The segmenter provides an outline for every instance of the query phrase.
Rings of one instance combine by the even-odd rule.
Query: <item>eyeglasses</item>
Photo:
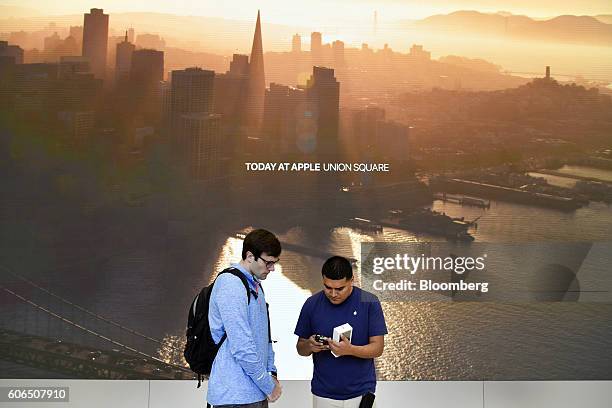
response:
[[[280,258],[275,261],[270,261],[263,259],[265,258],[259,257],[265,264],[266,268],[269,268],[273,266],[280,261]]]

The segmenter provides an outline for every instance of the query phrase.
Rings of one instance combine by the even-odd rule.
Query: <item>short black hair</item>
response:
[[[349,260],[343,257],[339,256],[333,256],[328,259],[324,262],[322,269],[322,274],[323,276],[333,280],[340,280],[345,278],[349,280],[353,277],[353,273],[352,266]]]
[[[243,242],[242,255],[242,260],[246,259],[247,251],[251,252],[256,258],[259,258],[263,252],[264,252],[273,257],[278,257],[281,252],[281,245],[277,237],[272,233],[263,229],[255,229],[247,234]]]

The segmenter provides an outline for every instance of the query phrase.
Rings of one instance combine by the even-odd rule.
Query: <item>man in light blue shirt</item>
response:
[[[213,340],[218,344],[224,333],[228,336],[221,346],[213,363],[208,385],[207,402],[216,408],[263,408],[280,397],[282,391],[280,384],[276,378],[276,368],[274,362],[274,353],[269,333],[267,305],[260,281],[265,280],[268,274],[273,270],[281,252],[281,245],[277,238],[269,231],[258,229],[247,234],[243,243],[242,260],[232,266],[242,272],[247,279],[251,293],[249,302],[243,284],[239,278],[229,273],[220,274],[213,286],[210,300],[208,318]]]

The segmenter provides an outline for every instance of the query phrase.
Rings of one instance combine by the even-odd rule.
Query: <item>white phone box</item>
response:
[[[332,339],[337,342],[341,342],[341,335],[342,335],[347,338],[348,342],[351,343],[353,329],[351,325],[347,323],[346,323],[342,325],[334,328],[333,333]],[[337,355],[333,353],[333,350],[332,353],[334,357],[338,357]]]

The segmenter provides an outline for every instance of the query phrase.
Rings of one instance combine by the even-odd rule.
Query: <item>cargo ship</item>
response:
[[[581,207],[581,202],[575,198],[569,197],[565,197],[543,193],[524,190],[520,188],[509,187],[468,180],[452,178],[448,179],[441,177],[430,183],[433,189],[449,193],[460,194],[467,194],[529,205],[535,205],[565,211],[573,211]]]
[[[371,220],[357,217],[349,219],[348,224],[353,228],[367,232],[379,233],[383,231],[382,225],[372,222]]]
[[[423,232],[439,236],[443,236],[450,240],[463,241],[471,242],[475,238],[468,232],[468,228],[474,223],[465,220],[464,218],[454,218],[442,213],[425,208],[419,208],[408,212],[404,212],[400,210],[390,210],[388,218],[383,220],[380,224],[417,232]]]

